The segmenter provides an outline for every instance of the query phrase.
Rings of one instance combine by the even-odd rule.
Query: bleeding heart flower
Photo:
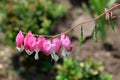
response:
[[[31,52],[34,52],[36,48],[36,37],[32,36],[28,38],[27,44],[29,48],[30,53]]]
[[[108,20],[111,18],[113,19],[117,16],[113,16],[113,14],[111,10],[110,12],[108,8],[105,8],[105,14],[106,12],[105,19]]]
[[[53,43],[52,44],[50,40],[46,40],[43,45],[43,52],[46,56],[51,55],[52,59],[54,59],[56,62],[59,58],[56,54],[56,49],[57,51],[56,44]]]
[[[47,56],[51,54],[53,49],[54,44],[53,46],[50,40],[45,40],[43,46],[43,53]]]
[[[38,48],[37,46],[38,50],[43,51],[43,45],[46,39],[42,36],[39,36],[37,39],[37,44]]]
[[[19,32],[16,37],[16,46],[17,44],[16,49],[17,47],[18,51],[22,52],[24,49],[23,44],[24,38],[24,34],[23,36],[22,31],[19,31]]]
[[[106,12],[105,19],[108,20],[110,19],[110,12],[108,8],[105,8],[105,14]]]
[[[41,36],[36,39],[35,52],[36,52],[34,58],[35,56],[35,60],[39,59],[39,54],[38,56],[39,51],[43,51],[43,44],[45,40],[46,39],[42,36]]]
[[[72,45],[70,40],[69,37],[64,34],[61,34],[61,38],[60,39],[62,46],[63,50],[62,48],[62,56],[64,57],[70,54],[70,53],[72,49]]]
[[[61,39],[60,40],[62,45],[68,52],[72,50],[72,45],[69,37],[64,34],[61,34]]]
[[[110,14],[110,15],[112,19],[116,18],[117,17],[113,15],[112,10]]]
[[[35,51],[35,57],[34,55],[35,60],[39,59],[39,54],[38,56],[39,51],[38,48],[37,41],[36,37],[32,36],[31,36],[28,41],[27,43],[28,43],[29,50],[31,54]]]
[[[30,45],[31,45],[29,40],[30,40],[31,37],[34,37],[31,31],[29,31],[24,40],[24,47],[25,49],[29,56],[30,55],[32,54],[30,47]]]
[[[45,56],[51,55],[52,59],[54,59],[54,61],[57,61],[59,58],[57,54],[55,53],[59,53],[62,45],[62,54],[64,57],[68,55],[72,49],[71,41],[70,41],[69,37],[64,34],[61,34],[61,38],[60,39],[56,38],[55,38],[51,41],[52,40],[47,40],[42,36],[37,37],[39,38],[34,37],[34,36],[30,30],[24,39],[24,36],[21,31],[20,31],[16,37],[16,40],[17,48],[21,48],[18,50],[21,50],[23,42],[24,42],[24,48],[28,55],[31,55],[34,51],[35,53],[35,57],[34,55],[35,60],[39,59],[39,54],[38,56],[39,51],[43,52],[43,54],[47,55]]]
[[[55,52],[58,53],[60,52],[61,44],[60,40],[58,38],[54,38],[52,41],[52,42],[55,46]]]

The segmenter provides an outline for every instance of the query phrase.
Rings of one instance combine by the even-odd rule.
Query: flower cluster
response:
[[[111,10],[110,12],[108,8],[104,8],[106,9],[104,10],[106,14],[105,17],[106,20],[110,20],[111,17],[113,19],[117,16],[113,16],[113,14]]]
[[[54,38],[53,40],[49,40],[47,39],[43,36],[35,37],[30,30],[24,38],[24,35],[22,34],[22,30],[21,32],[20,30],[16,37],[16,45],[18,46],[16,46],[18,50],[18,51],[22,52],[25,48],[25,50],[29,56],[30,55],[34,52],[35,52],[35,57],[34,55],[35,60],[39,59],[39,57],[38,53],[41,52],[46,55],[46,56],[51,55],[52,59],[54,59],[56,62],[59,58],[57,54],[61,52],[62,56],[64,57],[70,54],[70,53],[72,49],[71,41],[70,41],[69,37],[62,33],[60,39],[58,38]]]

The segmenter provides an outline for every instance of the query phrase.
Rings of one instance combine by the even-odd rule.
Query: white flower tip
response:
[[[63,49],[61,54],[62,54],[63,57],[66,57],[67,56],[66,53],[65,49]]]
[[[59,58],[58,55],[57,55],[53,52],[51,55],[52,59],[56,62],[57,62]]]
[[[22,52],[24,49],[23,45],[21,48],[17,47],[16,47],[19,52]]]
[[[56,63],[59,59],[60,58],[56,55],[54,55],[54,58],[53,58]]]
[[[32,55],[30,54],[34,53],[28,50],[25,50],[28,55]]]
[[[39,59],[38,51],[37,50],[34,57],[36,61],[37,60]]]
[[[62,56],[65,57],[69,56],[71,52],[66,51],[63,47],[62,54]]]

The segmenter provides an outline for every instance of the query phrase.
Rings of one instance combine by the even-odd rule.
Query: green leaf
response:
[[[114,30],[114,23],[113,19],[110,18],[109,22],[110,24],[112,29]]]
[[[49,30],[51,25],[51,20],[46,20],[42,22],[41,25],[42,27]]]
[[[115,0],[109,0],[107,4],[108,7],[110,7],[117,1]]]
[[[105,41],[106,37],[107,27],[105,27],[105,22],[106,22],[104,18],[105,17],[101,17],[98,21],[97,24],[98,22],[98,26],[100,34],[102,41]]]
[[[83,41],[83,30],[81,25],[81,32],[79,41],[80,43],[80,47],[82,45]]]
[[[105,75],[103,80],[111,80],[112,79],[112,75],[108,74]]]
[[[93,39],[96,43],[97,41],[97,30],[98,32],[97,26],[95,26],[93,34]]]

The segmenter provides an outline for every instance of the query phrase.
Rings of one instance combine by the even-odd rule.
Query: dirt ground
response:
[[[85,32],[87,36],[86,35],[85,40],[82,46],[80,48],[78,45],[78,33],[80,33],[79,30],[75,31],[74,33],[74,30],[71,37],[74,47],[72,54],[74,56],[79,56],[84,59],[91,58],[94,60],[101,61],[104,63],[105,71],[111,73],[113,76],[112,80],[120,80],[120,22],[120,11],[119,9],[114,10],[114,15],[118,16],[117,17],[116,21],[115,30],[113,31],[112,29],[108,29],[106,41],[107,42],[103,43],[101,42],[100,37],[98,37],[98,41],[96,44],[93,40],[91,36],[93,32],[93,29],[90,30],[88,27],[88,30]],[[24,80],[24,78],[19,75],[19,72],[15,71],[13,67],[12,65],[11,67],[12,61],[13,61],[17,60],[18,56],[16,59],[11,60],[11,56],[12,58],[14,54],[15,55],[20,54],[15,48],[12,48],[1,43],[0,46],[0,80]],[[72,0],[61,0],[61,3],[66,5],[69,9],[67,16],[68,17],[64,20],[65,19],[60,19],[59,22],[57,29],[57,33],[59,33],[65,31],[67,29],[68,29],[74,25],[79,23],[79,22],[84,20],[87,15],[88,17],[86,18],[91,18],[85,11],[81,10],[79,5],[78,5]],[[54,75],[51,69],[51,74],[52,75],[47,75],[48,73],[45,73],[47,76],[54,76],[55,74]],[[35,80],[35,78],[31,78],[30,75],[29,78],[25,78],[31,80]],[[55,79],[51,77],[51,79],[46,79],[49,80],[53,80]],[[94,23],[89,24],[92,26],[94,26]],[[21,67],[17,69],[19,69],[23,70],[23,68]],[[36,76],[35,73],[33,76],[37,77]],[[73,8],[73,5],[77,5],[75,6]],[[88,32],[90,35],[87,35]],[[77,0],[78,2],[80,1],[78,0]],[[18,63],[17,65],[19,66]],[[23,55],[19,55],[21,56]],[[28,74],[30,73],[26,73]],[[89,32],[88,31],[89,29]]]

